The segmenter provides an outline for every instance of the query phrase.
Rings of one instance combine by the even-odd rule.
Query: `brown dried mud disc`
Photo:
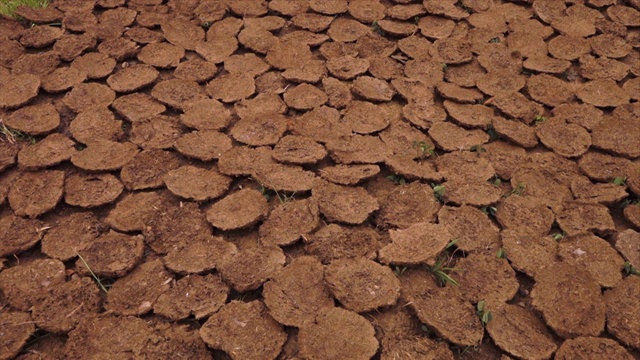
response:
[[[379,20],[378,25],[381,31],[392,36],[404,37],[405,36],[411,36],[417,32],[418,28],[415,24],[405,22],[388,20]]]
[[[220,264],[220,271],[222,275],[231,285],[235,290],[241,293],[257,289],[269,279],[273,277],[281,271],[285,264],[285,256],[283,252],[279,247],[272,245],[241,250],[233,256],[226,259]],[[260,264],[257,268],[255,264]]]
[[[218,36],[214,37],[209,37],[208,41],[201,42],[196,45],[195,51],[206,60],[214,64],[218,64],[223,62],[231,56],[238,48],[238,40],[232,36]],[[244,41],[243,44],[248,47],[251,45],[248,41]],[[242,41],[245,38],[241,38]]]
[[[434,87],[443,80],[444,72],[442,65],[434,60],[427,58],[418,58],[420,59],[409,60],[405,65],[405,76],[421,81],[429,87]]]
[[[552,335],[548,330],[545,325],[533,312],[515,305],[504,304],[497,306],[492,306],[491,311],[494,316],[492,321],[486,324],[486,330],[498,347],[514,356],[523,357],[550,358],[557,348]]]
[[[223,195],[228,189],[232,179],[225,176],[221,175],[214,171],[198,168],[194,166],[184,166],[177,169],[167,172],[163,177],[166,186],[172,193],[188,200],[205,201],[217,198]]]
[[[282,75],[286,80],[297,83],[305,82],[312,83],[317,83],[325,77],[327,73],[327,71],[323,61],[319,60],[311,60],[304,63],[299,66],[290,68],[283,72]]]
[[[17,179],[12,184],[8,194],[8,200],[11,207],[15,214],[21,216],[36,217],[45,213],[53,209],[62,198],[65,174],[63,171],[53,170],[49,171],[44,170],[36,172],[28,172],[24,173]]]
[[[393,98],[395,92],[391,86],[386,81],[367,76],[360,76],[352,83],[352,92],[357,95],[367,100],[380,102],[389,101]]]
[[[273,145],[277,143],[287,130],[288,119],[283,115],[274,113],[272,114],[263,114],[256,117],[248,118],[244,118],[238,121],[230,131],[230,135],[237,141],[253,146]]]
[[[325,271],[325,280],[332,293],[336,298],[346,309],[361,313],[373,310],[378,308],[395,304],[400,294],[400,282],[391,269],[375,262],[364,258],[346,259],[337,260],[328,265]]]
[[[197,82],[179,79],[172,79],[158,82],[151,91],[151,95],[157,100],[173,108],[183,111],[191,105],[196,102],[207,98],[203,90]]]
[[[89,53],[77,58],[73,61],[71,66],[81,71],[86,73],[89,79],[98,79],[106,77],[111,74],[116,65],[116,61],[105,54],[99,53]]]
[[[536,278],[537,274],[545,269],[550,263],[554,263],[557,259],[558,246],[556,241],[552,236],[535,235],[527,232],[526,229],[508,229],[501,232],[502,245],[506,253],[506,257],[510,262],[513,268],[530,276]]]
[[[81,251],[91,244],[98,236],[103,226],[91,212],[76,212],[61,218],[53,224],[52,228],[48,229],[42,240],[42,253],[65,262],[77,256],[77,251]]]
[[[563,60],[576,60],[582,56],[588,54],[591,50],[591,45],[589,40],[583,38],[560,35],[549,41],[548,46],[549,53],[555,58]]]
[[[404,73],[403,71],[404,67],[403,64],[389,57],[380,56],[378,57],[369,58],[370,65],[368,72],[376,78],[384,80],[390,80],[402,77]]]
[[[52,49],[59,53],[62,60],[69,61],[75,61],[73,66],[86,71],[90,78],[96,78],[96,73],[105,76],[109,74],[104,74],[110,64],[111,70],[115,65],[116,61],[112,59],[106,54],[94,52],[81,56],[83,53],[95,48],[97,43],[95,33],[87,33],[76,35],[67,33],[57,40]],[[95,64],[101,66],[93,70],[84,68],[89,63],[88,59],[96,59]],[[83,63],[83,67],[78,65]]]
[[[579,125],[575,124],[568,124],[560,119],[552,118],[541,123],[536,126],[536,134],[542,143],[559,155],[569,158],[579,157],[587,151],[591,145],[591,137],[588,131]]]
[[[544,109],[542,105],[528,99],[522,94],[517,92],[506,95],[493,97],[485,102],[486,105],[490,104],[496,107],[505,114],[509,116],[517,119],[529,125],[534,121],[535,117],[544,113]]]
[[[199,59],[192,59],[179,63],[173,73],[175,78],[202,83],[208,81],[214,77],[218,70],[217,66],[215,64]]]
[[[292,41],[278,41],[269,50],[265,58],[265,61],[277,69],[284,70],[291,68],[299,67],[312,58],[312,54],[308,46],[300,42]]]
[[[168,43],[161,42],[163,43],[152,43],[145,46],[138,52],[137,59],[143,63],[160,68],[170,68],[178,66],[186,51],[182,48]]]
[[[134,41],[139,44],[144,45],[152,43],[157,43],[164,42],[165,38],[162,33],[158,32],[139,26],[135,26],[125,30],[124,37],[130,40]]]
[[[370,68],[370,61],[367,59],[358,58],[350,55],[331,57],[326,62],[327,69],[331,75],[341,80],[349,80],[355,78],[355,77],[364,73]]]
[[[476,253],[459,260],[456,264],[456,269],[461,269],[456,274],[456,280],[460,284],[460,288],[463,298],[472,303],[478,303],[485,300],[489,307],[504,303],[512,299],[517,293],[519,286],[515,272],[511,267],[506,259],[500,258],[491,253],[478,254]]]
[[[19,146],[16,144],[12,144],[8,142],[0,142],[0,173],[1,173],[16,163],[16,156],[19,151]],[[0,192],[0,204],[2,204],[2,199],[2,192]]]
[[[588,202],[599,203],[608,206],[615,204],[628,196],[624,186],[620,186],[612,183],[592,183],[587,177],[577,177],[571,184],[571,190],[575,199],[581,202]]]
[[[599,357],[614,358],[624,360],[630,360],[634,357],[624,347],[614,340],[606,338],[587,336],[582,336],[566,340],[558,349],[555,356],[558,360],[591,359],[595,359]]]
[[[460,104],[446,99],[443,104],[449,115],[458,123],[462,126],[474,128],[482,128],[486,129],[494,116],[494,113],[492,109],[483,105],[474,105]]]
[[[574,94],[573,86],[571,84],[547,74],[532,75],[527,81],[527,90],[530,96],[535,100],[552,107],[558,106],[562,104],[570,102]]]
[[[525,69],[539,72],[544,73],[558,74],[562,74],[570,68],[571,64],[568,60],[557,59],[546,56],[537,56],[533,57],[530,57],[522,63]]]
[[[223,154],[218,160],[219,171],[225,175],[234,176],[241,176],[250,175],[257,169],[265,164],[276,164],[272,157],[272,149],[269,147],[260,147],[254,148],[246,146],[236,146]]]
[[[215,314],[211,316],[199,331],[200,336],[211,348],[224,350],[232,359],[256,360],[266,358],[275,358],[281,351],[287,337],[283,327],[267,314],[264,305],[258,299],[248,303],[237,301],[233,301],[225,305]],[[247,339],[252,339],[248,343]]]
[[[115,92],[108,87],[108,86],[97,83],[83,83],[76,86],[64,96],[63,103],[74,112],[79,113],[87,110],[93,107],[106,107],[112,104],[115,99]]]
[[[306,238],[306,243],[305,248],[306,252],[318,258],[325,264],[337,259],[344,258],[351,258],[364,257],[370,259],[375,259],[377,250],[381,247],[379,236],[376,232],[369,228],[363,227],[346,227],[335,224],[330,224],[325,226]]]
[[[562,104],[554,108],[552,112],[555,117],[565,120],[566,122],[579,125],[590,131],[603,120],[603,111],[589,104]]]
[[[490,96],[505,96],[517,92],[525,86],[526,81],[526,77],[522,76],[509,76],[507,77],[500,74],[490,72],[479,77],[476,82],[476,85],[480,91]]]
[[[218,158],[225,152],[232,148],[232,140],[224,134],[216,131],[194,131],[194,132],[186,134],[181,137],[176,141],[174,146],[179,153],[188,157],[198,159],[204,161],[210,161]]]
[[[132,127],[130,141],[144,149],[166,149],[171,148],[174,144],[183,134],[183,129],[177,117],[172,117],[164,115],[158,115],[139,122],[134,123]]]
[[[340,115],[339,111],[331,107],[326,106],[322,106],[307,112],[299,117],[293,119],[293,130],[294,134],[313,138],[320,143],[326,143],[341,137],[348,136],[353,132],[350,128],[340,120]]]
[[[384,143],[388,146],[395,157],[408,157],[415,159],[425,160],[426,156],[426,148],[423,153],[422,148],[418,148],[418,145],[425,145],[432,148],[434,146],[430,138],[423,132],[411,126],[407,122],[399,121],[393,121],[384,131],[380,132],[379,136]]]
[[[139,47],[137,43],[133,41],[124,38],[120,36],[112,38],[110,38],[102,41],[98,47],[98,52],[106,54],[117,61],[124,61],[132,58],[136,56],[139,51]]]
[[[590,273],[595,280],[599,283],[601,287],[612,287],[623,279],[620,270],[623,266],[624,260],[616,250],[605,240],[594,235],[588,234],[563,238],[559,243],[558,248],[558,254],[564,263],[585,269]]]
[[[8,115],[4,120],[4,122],[7,126],[16,130],[24,132],[31,135],[41,135],[46,134],[56,129],[60,124],[60,115],[54,106],[46,103],[29,105],[15,111]]]
[[[563,3],[558,3],[551,0],[537,0],[533,5],[533,9],[535,13],[543,22],[547,23],[551,23],[555,19],[561,16],[565,13],[567,6]]]
[[[615,231],[615,225],[607,207],[599,204],[580,203],[576,202],[572,203],[565,203],[564,208],[556,213],[556,221],[562,230],[571,236],[589,232],[594,232],[598,234],[606,235]]]
[[[186,126],[200,130],[222,130],[228,125],[231,119],[231,112],[223,106],[219,101],[212,99],[204,99],[192,103],[186,108],[184,113],[180,117],[180,121]]]
[[[176,273],[184,275],[191,274],[199,274],[209,272],[221,266],[220,264],[230,257],[237,253],[237,249],[234,244],[224,241],[220,238],[209,235],[200,235],[195,237],[191,237],[185,245],[173,247],[163,259],[165,266],[170,270]]]
[[[325,77],[322,81],[322,86],[324,91],[328,97],[328,103],[331,107],[340,109],[345,107],[349,105],[353,98],[349,85],[334,78],[330,77]]]
[[[204,41],[205,37],[205,32],[203,28],[188,20],[179,18],[177,18],[161,24],[161,28],[164,36],[168,42],[188,50],[195,50],[195,45],[199,42]]]
[[[352,164],[357,163],[370,164],[383,162],[388,155],[390,155],[390,151],[381,140],[377,136],[361,135],[352,135],[329,140],[325,145],[332,159],[338,163],[345,164]]]
[[[446,99],[455,101],[456,103],[473,104],[483,99],[485,97],[479,90],[463,88],[455,84],[447,83],[448,82],[443,82],[437,85],[437,89],[439,94]]]
[[[632,224],[635,228],[640,229],[640,206],[632,207],[634,206],[628,206],[624,208],[623,214],[626,220]],[[625,253],[621,251],[622,255],[626,255]],[[637,259],[635,263],[638,263]],[[639,254],[638,252],[639,256],[640,258],[640,252]]]
[[[323,309],[316,317],[315,321],[306,323],[299,329],[298,342],[300,355],[321,360],[337,358],[351,357],[355,359],[369,359],[377,352],[379,344],[375,337],[375,331],[372,325],[363,317],[353,312],[340,308],[335,307]],[[354,340],[347,344],[343,343],[346,338]]]
[[[380,171],[379,165],[337,165],[335,166],[327,167],[320,169],[320,176],[326,180],[341,185],[355,185],[378,174]]]
[[[459,249],[466,252],[482,252],[499,248],[500,246],[499,228],[480,210],[471,206],[466,205],[459,207],[445,206],[440,209],[438,213],[438,221],[446,227],[453,237],[458,240],[455,245]]]
[[[336,18],[331,24],[327,32],[333,41],[338,42],[351,42],[355,41],[362,36],[368,34],[373,30],[371,28],[355,20],[351,19],[341,18]]]
[[[462,87],[474,87],[478,78],[486,72],[480,64],[475,60],[474,60],[469,63],[460,65],[456,65],[448,66],[447,70],[444,74],[444,78],[449,82],[456,84]]]
[[[492,121],[492,126],[497,134],[514,143],[525,148],[532,148],[538,145],[538,137],[534,128],[526,125],[519,121],[515,120],[508,120],[496,115]]]
[[[593,146],[601,149],[606,150],[618,155],[631,158],[635,158],[640,156],[640,128],[636,119],[629,117],[624,117],[612,116],[594,127],[591,134],[592,138]]]
[[[621,24],[625,26],[640,26],[640,13],[637,9],[637,3],[635,9],[633,8],[634,4],[629,4],[632,6],[615,5],[611,6],[606,9],[607,15],[615,22]]]
[[[389,233],[392,243],[380,249],[379,254],[380,261],[385,264],[392,264],[404,266],[423,264],[435,265],[436,257],[444,250],[446,245],[452,240],[452,235],[444,225],[429,223],[418,223],[405,228],[407,229],[390,230]]]
[[[3,293],[4,297],[9,305],[19,310],[25,311],[29,310],[32,306],[45,300],[51,290],[65,282],[65,271],[64,264],[58,260],[50,259],[38,259],[26,263],[20,264],[4,270],[0,273],[0,289]]]
[[[428,185],[417,182],[413,182],[409,184],[401,184],[388,195],[386,199],[382,204],[379,212],[376,218],[376,224],[381,228],[397,227],[402,228],[406,228],[419,223],[434,222],[435,216],[440,208],[440,205],[433,195],[433,191]]]
[[[444,122],[447,117],[447,114],[444,108],[428,99],[411,99],[408,104],[404,106],[402,111],[403,117],[409,121],[413,125],[421,129],[427,130],[431,128],[434,124]]]
[[[401,296],[415,312],[420,321],[430,327],[439,335],[456,344],[463,346],[472,346],[480,342],[483,336],[483,330],[481,322],[475,312],[475,308],[468,302],[462,299],[460,292],[456,287],[450,286],[440,287],[433,279],[427,270],[416,268],[408,271],[400,278],[402,287]]]
[[[211,58],[212,61],[217,61],[222,62],[237,49],[237,41],[245,47],[255,52],[261,54],[267,54],[278,42],[280,40],[269,31],[256,28],[245,28],[238,35],[238,39],[236,42],[234,37],[226,36],[221,36],[222,41],[218,40],[224,47],[222,51],[222,56],[214,57]],[[210,56],[214,56],[213,52]]]
[[[330,15],[334,15],[347,12],[348,10],[348,4],[347,0],[310,0],[309,7],[314,11],[323,14]]]
[[[83,82],[87,79],[87,74],[75,67],[62,67],[64,68],[59,68],[46,75],[42,79],[42,89],[51,93],[56,93],[65,91]]]
[[[124,133],[122,129],[122,122],[116,120],[113,114],[108,108],[96,107],[82,112],[75,117],[69,125],[69,129],[73,137],[80,143],[87,144],[99,139],[102,140],[117,141]]]
[[[0,42],[0,47],[2,55],[0,55],[0,64],[1,66],[10,68],[15,61],[21,56],[25,53],[25,49],[18,41],[14,41],[9,39],[2,39]]]
[[[18,162],[21,167],[29,169],[34,169],[47,167],[55,165],[65,161],[69,160],[74,152],[74,142],[62,134],[55,133],[48,136],[36,144],[23,147],[18,154]]]
[[[407,180],[422,180],[434,182],[442,181],[442,176],[437,172],[433,163],[425,161],[415,161],[412,157],[402,156],[390,156],[384,160],[386,166],[395,174],[401,176]]]
[[[244,20],[233,17],[227,17],[221,20],[213,22],[207,32],[206,37],[210,40],[220,36],[237,36],[244,24]]]
[[[153,117],[160,114],[166,110],[165,106],[155,100],[149,95],[141,93],[135,93],[119,97],[113,102],[112,107],[117,114],[127,120],[134,123],[142,121],[147,118]]]
[[[284,93],[284,102],[290,107],[299,110],[310,110],[325,104],[328,100],[328,96],[323,91],[312,85],[304,83],[290,89]]]
[[[294,16],[302,14],[309,10],[310,3],[305,0],[274,0],[268,3],[269,10],[274,11],[280,14],[287,16]]]
[[[380,131],[384,129],[389,125],[390,121],[389,117],[384,114],[378,106],[372,103],[364,101],[353,101],[349,104],[342,120],[356,133],[364,134],[368,134]]]
[[[243,73],[230,73],[219,76],[208,83],[206,87],[207,93],[213,98],[221,101],[227,103],[237,102],[250,96],[255,93],[255,83],[252,77]]]
[[[64,199],[67,204],[84,208],[92,208],[114,202],[122,192],[124,187],[120,181],[114,176],[110,174],[72,174],[67,177],[65,181],[65,195]]]
[[[254,224],[264,218],[268,214],[269,208],[268,204],[264,196],[260,192],[247,188],[228,195],[211,206],[207,212],[207,220],[214,226],[224,231],[245,228]]]
[[[331,16],[327,16],[318,14],[310,13],[301,13],[294,16],[291,20],[293,25],[300,28],[314,32],[321,32],[327,29],[331,23],[335,19]]]
[[[79,273],[86,275],[94,274],[104,277],[120,277],[125,275],[139,264],[143,257],[144,243],[142,236],[131,236],[111,231],[94,239],[83,249],[76,252],[80,257],[75,263]]]
[[[41,233],[37,230],[42,227],[42,223],[40,221],[33,219],[26,219],[18,216],[8,215],[0,219],[0,235],[2,235],[3,241],[0,246],[0,256],[5,257],[5,256],[14,255],[29,249],[39,242],[41,238]]]
[[[449,37],[453,31],[455,27],[455,23],[453,20],[447,19],[443,17],[431,15],[426,15],[428,16],[421,17],[418,23],[418,26],[422,35],[428,38],[433,39],[443,39]]]
[[[622,86],[622,88],[628,92],[630,97],[635,100],[640,100],[640,95],[638,95],[640,92],[640,78],[634,78],[626,81]]]
[[[502,190],[490,183],[482,180],[471,178],[464,178],[460,179],[449,180],[441,185],[444,186],[445,190],[443,197],[444,202],[459,205],[470,205],[479,207],[488,206],[498,202],[502,194]]]
[[[306,236],[314,230],[319,224],[319,211],[318,206],[314,200],[308,199],[282,203],[274,209],[259,228],[260,243],[267,245],[271,245],[286,246],[292,244],[302,237]]]
[[[29,313],[27,312],[22,312],[6,310],[0,313],[0,320],[5,327],[6,332],[3,332],[2,337],[3,348],[0,352],[0,357],[4,359],[11,359],[17,356],[25,345],[30,337],[35,333],[36,328]]]
[[[98,313],[101,307],[102,300],[100,295],[100,291],[89,277],[70,281],[55,287],[48,297],[41,303],[36,304],[32,310],[32,318],[39,328],[54,333],[65,333],[75,328],[77,324],[85,318]]]
[[[455,6],[455,2],[448,0],[443,1],[433,0],[426,0],[422,3],[429,14],[439,15],[456,20],[461,20],[469,16],[469,13]]]
[[[41,77],[51,72],[56,69],[60,63],[60,54],[54,51],[45,52],[30,54],[25,54],[19,57],[12,65],[12,75],[23,75],[27,74],[34,75]]]
[[[285,163],[298,164],[313,164],[323,159],[328,154],[322,145],[315,142],[312,138],[292,135],[288,135],[280,139],[274,148],[273,154],[273,158],[277,161]]]
[[[618,86],[614,80],[601,79],[599,80],[592,80],[582,85],[576,93],[577,97],[586,103],[599,107],[613,107],[623,105],[629,103],[630,99],[629,95],[625,90]]]
[[[259,165],[252,171],[251,175],[253,179],[265,187],[277,191],[281,191],[295,193],[300,192],[306,192],[312,189],[315,176],[313,172],[305,170],[302,167],[278,164],[267,164],[265,165]]]
[[[246,118],[275,113],[282,114],[286,113],[287,107],[282,99],[278,94],[272,93],[260,93],[252,99],[245,99],[235,104],[234,107],[236,114],[241,118]]]
[[[173,320],[179,320],[184,319],[192,315],[197,319],[210,316],[219,310],[224,304],[227,298],[229,291],[228,286],[222,282],[218,275],[210,274],[205,275],[193,275],[181,278],[177,282],[171,283],[171,288],[160,295],[154,305],[153,312]]]
[[[126,195],[109,213],[105,220],[106,223],[115,229],[121,231],[141,231],[145,229],[147,224],[160,212],[164,211],[169,205],[175,205],[175,200],[169,192],[135,192]]]
[[[634,48],[622,38],[613,34],[601,34],[596,36],[589,38],[590,45],[596,55],[612,58],[622,58],[628,55]]]
[[[323,181],[318,181],[312,190],[313,197],[317,199],[320,211],[328,221],[335,221],[350,224],[361,224],[368,218],[371,213],[379,209],[378,201],[373,197],[362,187],[347,187],[330,183]]]
[[[26,104],[38,95],[38,93],[41,83],[39,76],[28,74],[23,74],[21,75],[11,75],[3,79],[0,83],[0,108],[11,109],[20,107]]]
[[[82,169],[92,171],[108,171],[120,169],[134,157],[139,151],[137,146],[131,143],[119,143],[107,140],[95,139],[83,151],[77,152],[71,157],[71,162],[76,166]]]
[[[111,89],[117,92],[132,92],[138,90],[151,84],[158,78],[159,72],[152,66],[144,64],[136,64],[125,68],[108,77],[107,82]]]
[[[322,57],[328,60],[332,58],[349,56],[354,57],[358,57],[358,50],[355,43],[347,43],[340,41],[333,41],[329,42],[326,42],[320,46],[319,50]]]
[[[269,310],[269,314],[282,324],[290,326],[301,326],[305,323],[313,320],[315,316],[322,308],[333,307],[334,303],[324,282],[324,270],[321,263],[313,257],[303,256],[293,260],[278,274],[265,284],[263,289],[264,301]]]
[[[565,201],[573,200],[573,196],[570,190],[570,180],[565,183],[553,178],[554,176],[543,171],[539,171],[532,169],[518,169],[512,176],[510,181],[512,190],[523,195],[536,198],[545,206],[555,211],[561,210]]]
[[[555,219],[553,212],[546,207],[543,203],[530,196],[522,196],[512,195],[503,200],[498,204],[496,212],[496,219],[504,229],[527,229],[528,233],[542,235],[548,233]]]
[[[258,76],[266,72],[270,69],[270,65],[265,62],[254,54],[249,52],[248,54],[238,55],[233,55],[228,58],[224,62],[224,67],[228,72],[233,73],[244,73],[254,77]]]
[[[428,132],[436,144],[445,151],[468,150],[473,146],[479,146],[489,141],[489,135],[483,131],[478,129],[472,130],[468,130],[448,122],[437,122],[431,126]]]
[[[535,309],[541,312],[546,323],[555,333],[564,338],[571,338],[579,336],[594,336],[599,334],[604,330],[606,309],[604,300],[599,285],[586,270],[574,267],[564,263],[554,263],[540,270],[536,275],[536,282],[531,293],[532,303]],[[585,312],[589,313],[590,317],[584,317]]]
[[[155,214],[146,222],[144,230],[145,242],[153,251],[159,254],[165,254],[170,251],[178,249],[186,244],[200,242],[200,240],[211,240],[211,227],[207,221],[204,214],[199,208],[199,204],[194,202],[183,202],[181,206],[167,207],[160,212]]]
[[[64,15],[63,13],[54,7],[47,7],[37,8],[26,6],[18,6],[15,10],[15,14],[33,23],[38,24],[45,24],[49,23],[60,22]]]
[[[607,330],[624,344],[636,349],[640,348],[640,336],[639,323],[640,325],[639,307],[637,303],[633,301],[640,293],[640,279],[636,276],[629,276],[605,293],[604,297],[607,309]]]
[[[138,316],[151,311],[155,302],[160,295],[168,290],[169,286],[167,280],[172,279],[172,275],[165,270],[162,262],[158,260],[154,260],[140,265],[125,276],[113,283],[107,294],[106,302],[104,306],[106,310],[119,315],[133,315]]]
[[[580,67],[579,72],[582,77],[590,80],[597,79],[611,79],[617,81],[624,79],[628,74],[630,69],[628,65],[620,61],[604,57],[596,58],[589,55],[585,55],[579,59],[580,61]]]

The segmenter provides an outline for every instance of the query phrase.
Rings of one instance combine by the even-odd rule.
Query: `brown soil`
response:
[[[0,358],[35,359],[79,358],[308,359],[491,359],[638,358],[638,276],[628,274],[639,268],[640,192],[639,1],[473,0],[254,0],[248,1],[56,0],[45,9],[18,8],[19,21],[0,19],[0,236]],[[493,317],[483,325],[482,311]]]

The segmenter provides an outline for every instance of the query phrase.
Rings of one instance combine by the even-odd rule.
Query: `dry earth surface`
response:
[[[0,359],[382,359],[640,359],[640,276],[631,275],[640,262],[640,0],[56,0],[47,9],[18,8],[22,22],[0,19]]]

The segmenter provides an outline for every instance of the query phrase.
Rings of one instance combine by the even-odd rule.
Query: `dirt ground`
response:
[[[56,0],[46,9],[18,8],[22,22],[0,19],[0,359],[431,359],[640,359],[640,53],[640,0]]]

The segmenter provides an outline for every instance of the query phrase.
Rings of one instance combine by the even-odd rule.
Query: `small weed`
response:
[[[450,248],[458,243],[460,239],[458,238],[452,240],[445,246],[445,250],[449,249]]]
[[[481,145],[475,145],[470,148],[471,153],[472,152],[474,152],[481,153],[486,152],[486,149]]]
[[[463,348],[459,347],[457,347],[457,351],[458,355],[463,355],[469,353],[470,351],[479,352],[479,348],[476,346],[472,346],[470,345]]]
[[[502,247],[498,249],[496,253],[496,257],[501,258],[506,258],[506,250]]]
[[[200,26],[204,29],[207,30],[211,27],[212,23],[208,21],[206,22],[205,22]]]
[[[496,187],[500,187],[502,183],[502,181],[498,175],[494,175],[490,180],[491,184]]]
[[[616,185],[624,186],[626,183],[627,178],[625,177],[615,177],[615,178],[611,180],[611,184],[612,183]]]
[[[446,267],[443,259],[439,259],[433,267],[429,267],[430,272],[435,275],[440,286],[444,286],[448,283],[455,286],[459,285],[456,280],[452,278],[449,274],[450,272],[457,271],[458,269]]]
[[[548,119],[544,116],[542,115],[538,115],[534,117],[534,124],[538,124],[547,120]]]
[[[561,240],[567,235],[566,232],[562,231],[561,233],[555,233],[551,235],[554,240],[559,241]]]
[[[491,39],[490,38],[489,43],[500,43],[501,41],[499,37],[495,37]]]
[[[435,149],[428,143],[424,141],[420,141],[414,140],[412,143],[412,148],[416,150],[418,159],[423,160],[430,157],[434,157],[436,156]]]
[[[481,207],[480,210],[487,215],[493,216],[495,217],[497,212],[497,208],[492,206],[487,207],[486,205],[485,207]]]
[[[282,204],[287,203],[293,200],[296,194],[296,192],[294,192],[288,195],[284,192],[282,193],[276,190],[267,187],[263,184],[261,184],[260,189],[261,194],[265,197],[268,201],[275,195]]]
[[[515,195],[522,196],[526,187],[525,186],[523,183],[518,183],[518,185],[509,192],[508,193],[503,195],[503,198],[506,198],[512,195]]]
[[[401,277],[408,269],[408,267],[404,266],[394,266],[393,272],[397,277]]]
[[[394,174],[392,175],[387,176],[387,180],[388,179],[397,185],[402,185],[406,184],[406,180],[401,176]]]
[[[490,311],[486,311],[485,309],[486,305],[485,301],[479,301],[476,307],[476,313],[480,319],[482,323],[483,326],[486,326],[488,322],[490,322],[493,318],[492,314]]]
[[[49,2],[48,0],[2,0],[0,3],[0,14],[5,15],[12,18],[16,18],[15,12],[18,6],[26,6],[34,8],[42,8],[48,6]]]
[[[74,147],[77,151],[81,151],[85,149],[86,149],[87,146],[83,144],[79,143],[76,143],[74,146]]]
[[[489,125],[487,129],[487,132],[490,137],[490,141],[495,141],[499,139],[499,135],[496,131],[494,127],[491,125]]]
[[[415,25],[416,24],[417,26],[418,22],[419,24],[420,18],[419,16],[415,16],[413,19]]]
[[[640,270],[637,269],[628,261],[624,263],[624,273],[627,275],[633,275],[640,276]]]
[[[90,273],[93,278],[105,294],[108,292],[106,288],[103,284],[101,279],[95,274],[82,256],[77,252],[76,253],[76,254]]]
[[[441,203],[444,203],[444,198],[445,192],[446,190],[444,185],[437,185],[434,183],[432,183],[431,186],[433,190],[436,200]]]
[[[442,63],[442,68],[443,72],[446,72],[448,68],[448,65],[446,63]]]
[[[375,33],[376,33],[382,36],[385,36],[386,34],[380,27],[377,21],[374,21],[371,25],[371,27]]]
[[[14,145],[16,142],[25,140],[30,142],[31,144],[35,144],[36,142],[35,138],[30,135],[14,129],[7,127],[0,119],[0,141],[6,141]]]

